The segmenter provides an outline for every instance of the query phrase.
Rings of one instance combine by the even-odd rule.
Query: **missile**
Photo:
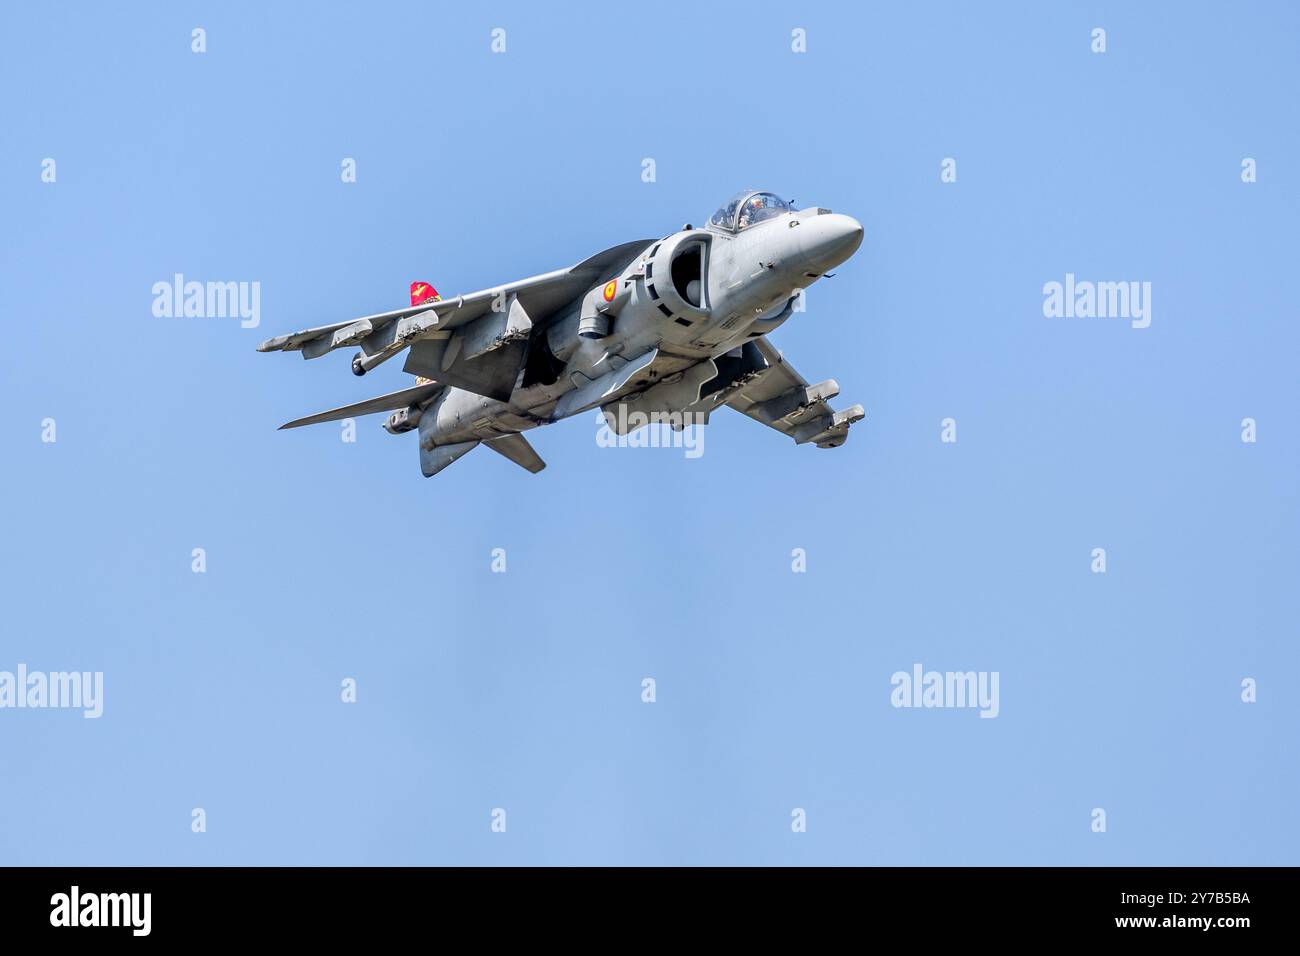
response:
[[[438,318],[436,311],[430,310],[400,320],[372,333],[362,342],[363,350],[354,356],[351,365],[354,375],[361,376],[396,355],[419,338],[448,338],[451,332],[435,328]]]
[[[367,356],[362,352],[355,353],[351,363],[351,368],[354,375],[361,376],[399,353],[401,349],[400,348],[384,352],[378,352],[373,355]]]
[[[839,392],[839,385],[835,380],[831,379],[812,385],[799,386],[759,405],[750,411],[757,411],[770,421],[777,421],[791,416],[820,401],[826,401],[837,396]]]

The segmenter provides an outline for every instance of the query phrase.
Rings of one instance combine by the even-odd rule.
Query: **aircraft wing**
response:
[[[346,418],[357,417],[383,411],[391,411],[422,403],[430,399],[445,387],[437,383],[427,383],[408,388],[350,405],[322,412],[286,423],[280,426],[280,430],[295,428],[311,424],[342,420]]]
[[[798,444],[811,442],[822,448],[837,447],[845,442],[850,425],[864,417],[864,408],[859,404],[836,412],[827,402],[839,393],[839,385],[832,379],[811,386],[784,358],[765,336],[752,341],[762,359],[762,366],[744,378],[725,400],[725,404],[749,417],[790,437]]]
[[[639,240],[612,247],[571,267],[490,288],[404,308],[320,326],[268,339],[258,346],[258,351],[301,351],[306,359],[315,358],[341,347],[359,345],[366,356],[391,356],[420,337],[433,337],[464,325],[488,313],[497,299],[504,303],[515,294],[536,321],[571,301],[606,275],[619,270],[653,240]]]

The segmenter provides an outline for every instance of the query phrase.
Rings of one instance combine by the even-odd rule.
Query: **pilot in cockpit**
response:
[[[790,210],[790,205],[772,193],[765,193],[746,191],[735,196],[715,212],[710,221],[713,226],[729,232],[741,231],[764,220],[772,218]]]
[[[742,230],[756,223],[780,214],[788,209],[788,204],[770,193],[762,193],[751,196],[742,206],[738,223],[738,229]]]

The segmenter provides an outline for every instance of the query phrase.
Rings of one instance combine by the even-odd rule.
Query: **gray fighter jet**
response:
[[[359,346],[351,367],[358,376],[405,350],[405,371],[418,376],[416,386],[284,424],[284,429],[390,410],[385,429],[394,435],[417,429],[422,473],[432,476],[482,443],[533,473],[546,467],[522,433],[599,407],[612,431],[620,435],[645,422],[706,423],[710,412],[725,404],[801,443],[833,448],[844,442],[850,425],[865,416],[860,404],[835,412],[827,402],[839,393],[834,379],[811,385],[786,363],[766,337],[791,316],[804,289],[852,256],[862,242],[863,228],[856,219],[821,208],[796,209],[770,192],[744,191],[719,208],[704,229],[688,226],[664,239],[624,242],[568,268],[463,295],[441,299],[425,283],[413,283],[411,307],[268,339],[258,351],[301,351],[309,359],[346,346]]]

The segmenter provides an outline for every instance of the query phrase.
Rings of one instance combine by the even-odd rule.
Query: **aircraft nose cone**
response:
[[[849,259],[862,244],[864,230],[860,222],[853,217],[841,214],[823,214],[803,221],[796,230],[803,259],[808,271],[820,274],[832,269]]]

